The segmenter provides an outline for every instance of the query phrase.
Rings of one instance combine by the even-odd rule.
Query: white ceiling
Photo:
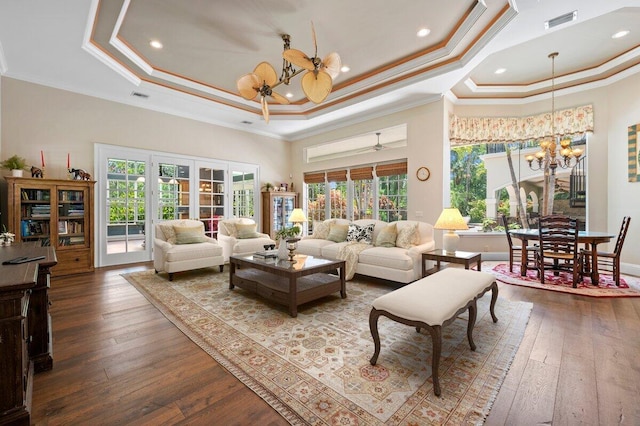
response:
[[[567,91],[605,84],[640,70],[640,0],[448,0],[325,0],[321,1],[299,0],[101,0],[3,0],[0,4],[0,72],[6,76],[265,135],[292,140],[437,100],[444,94],[459,103],[528,102],[549,94],[551,62],[546,55],[557,50],[560,54],[556,60],[556,87]],[[289,86],[281,85],[275,91],[293,94],[291,105],[271,105],[271,123],[262,121],[259,100],[246,101],[237,94],[235,80],[266,60],[280,73],[283,47],[281,33],[291,34],[291,47],[313,55],[311,21],[315,27],[320,58],[335,50],[352,70],[337,77],[328,99],[318,106],[306,100],[300,89],[300,77],[295,78]],[[545,31],[543,22],[577,9],[578,20]],[[613,40],[610,36],[623,28],[632,31],[627,37]],[[149,40],[158,39],[165,45],[161,51],[149,47]],[[421,26],[431,29],[429,36],[420,39],[415,34]],[[147,99],[131,96],[132,91],[148,95]],[[496,68],[506,68],[505,74],[495,75]]]

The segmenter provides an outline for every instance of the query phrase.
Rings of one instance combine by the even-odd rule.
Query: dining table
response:
[[[586,249],[591,251],[591,266],[589,274],[593,285],[598,285],[599,281],[597,250],[597,245],[601,243],[607,243],[617,236],[607,232],[591,231],[585,231],[578,232],[578,244],[584,244]],[[529,240],[534,242],[539,240],[539,229],[513,229],[508,231],[512,237],[522,241],[522,248],[521,275],[525,277],[527,269],[526,261],[527,259],[527,248]]]

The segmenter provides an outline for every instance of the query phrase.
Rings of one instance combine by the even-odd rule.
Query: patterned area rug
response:
[[[483,266],[483,271],[494,274],[499,281],[509,284],[582,295],[594,297],[640,297],[640,281],[636,278],[628,276],[621,277],[620,287],[616,286],[612,276],[604,274],[600,274],[599,284],[594,286],[589,277],[585,277],[583,282],[579,282],[576,289],[572,287],[572,276],[567,273],[561,272],[558,276],[554,276],[552,272],[545,272],[545,284],[541,284],[537,276],[537,271],[528,269],[525,277],[520,276],[520,265],[514,265],[513,272],[509,272],[509,268],[508,264],[499,264],[486,270]]]
[[[197,271],[178,274],[172,282],[151,270],[123,275],[170,320],[217,361],[277,410],[291,424],[392,425],[482,423],[488,413],[518,348],[531,312],[532,304],[498,299],[495,310],[500,322],[492,323],[488,308],[491,294],[486,295],[478,302],[478,319],[474,330],[475,352],[470,350],[466,336],[466,313],[444,329],[440,375],[442,397],[435,397],[431,380],[431,340],[428,332],[417,333],[415,329],[382,317],[379,322],[382,349],[376,367],[369,364],[374,348],[368,325],[368,316],[374,299],[392,290],[390,286],[354,280],[347,283],[347,299],[341,299],[338,294],[301,306],[297,318],[290,317],[284,307],[270,303],[241,289],[228,290],[228,274]]]

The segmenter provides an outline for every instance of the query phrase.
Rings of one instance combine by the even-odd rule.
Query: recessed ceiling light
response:
[[[505,72],[506,72],[506,68],[499,68],[494,71],[495,74],[501,74]]]
[[[417,36],[420,37],[425,37],[430,34],[430,30],[427,28],[422,28],[417,32]]]
[[[629,34],[631,32],[628,30],[623,30],[617,32],[611,36],[614,39],[621,38]]]
[[[284,95],[288,98],[292,98],[293,96],[294,95],[290,92],[289,92]]]
[[[346,65],[343,65],[340,70],[342,72],[348,72],[350,71],[350,67]]]
[[[161,49],[163,48],[163,44],[160,41],[156,40],[151,40],[149,44],[154,48],[157,49]]]

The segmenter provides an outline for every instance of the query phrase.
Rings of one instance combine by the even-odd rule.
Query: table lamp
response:
[[[300,226],[300,224],[304,223],[308,221],[307,217],[304,212],[301,208],[294,208],[288,220],[289,223],[293,223],[296,226]],[[300,233],[303,229],[300,227]]]
[[[459,236],[453,231],[458,230],[467,230],[468,226],[457,208],[445,208],[434,225],[434,229],[439,229],[448,230],[448,232],[443,235],[443,248],[446,254],[455,254],[459,241]]]

